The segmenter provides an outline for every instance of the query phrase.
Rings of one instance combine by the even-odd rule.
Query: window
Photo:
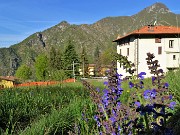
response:
[[[176,60],[176,55],[173,55],[173,60]]]
[[[158,55],[162,54],[162,47],[158,47]]]
[[[120,69],[122,65],[120,61],[119,64],[120,62]]]
[[[174,40],[169,40],[169,48],[173,48],[174,42]]]
[[[130,45],[130,38],[128,38],[128,45]]]
[[[127,48],[127,56],[129,56],[129,48]]]
[[[155,43],[161,43],[161,37],[159,36],[155,36]]]

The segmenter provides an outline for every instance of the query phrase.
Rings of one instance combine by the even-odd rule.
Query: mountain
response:
[[[178,22],[180,22],[180,14],[176,14],[170,11],[167,6],[161,3],[156,3],[146,8],[134,15],[130,16],[107,17],[100,20],[92,24],[72,25],[65,21],[62,22],[48,29],[41,32],[37,32],[28,37],[20,43],[13,45],[8,48],[0,48],[0,68],[7,69],[11,70],[12,75],[14,71],[10,69],[17,69],[18,66],[23,63],[28,63],[30,64],[34,62],[35,57],[39,54],[43,52],[48,52],[51,46],[59,47],[64,51],[64,47],[69,40],[73,41],[77,52],[80,53],[83,46],[85,46],[90,59],[91,57],[91,62],[93,62],[93,57],[95,49],[98,46],[100,49],[100,53],[110,48],[114,48],[116,51],[116,44],[111,41],[119,35],[124,35],[128,33],[145,25],[152,24],[156,22],[156,25],[160,25],[177,26]]]

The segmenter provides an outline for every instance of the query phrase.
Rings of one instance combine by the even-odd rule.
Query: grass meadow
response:
[[[0,91],[0,134],[3,135],[64,135],[76,133],[77,134],[87,135],[90,134],[95,135],[97,130],[95,122],[93,118],[94,114],[95,106],[91,100],[89,91],[83,87],[80,81],[77,82],[51,86],[31,87],[23,87],[19,88],[5,89]],[[169,121],[169,125],[173,127],[175,134],[180,134],[179,128],[180,128],[179,108],[180,94],[180,70],[174,72],[169,72],[166,76],[165,81],[169,82],[169,88],[172,93],[177,104],[175,110],[173,110],[174,116],[171,117]],[[124,82],[122,87],[124,90],[121,96],[121,102],[126,103],[131,98],[129,93],[133,92],[129,89],[128,81]],[[96,87],[99,87],[102,91],[105,87],[102,81],[96,81],[90,80],[90,83]],[[151,83],[151,79],[145,79],[144,81],[145,85],[150,85],[147,87],[152,87]],[[83,115],[86,115],[86,120],[83,120]],[[89,121],[87,123],[83,121]]]

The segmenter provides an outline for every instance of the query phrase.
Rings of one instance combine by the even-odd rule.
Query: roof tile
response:
[[[180,27],[168,26],[154,26],[150,25],[152,26],[145,26],[132,32],[128,34],[117,38],[118,39],[116,39],[112,41],[115,42],[119,40],[129,36],[131,35],[135,35],[144,34],[142,35],[147,34],[180,34]]]

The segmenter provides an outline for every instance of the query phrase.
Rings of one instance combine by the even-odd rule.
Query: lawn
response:
[[[90,91],[85,88],[80,81],[77,82],[51,86],[27,87],[18,88],[10,89],[5,89],[0,91],[0,134],[9,135],[7,134],[20,135],[33,135],[40,134],[38,135],[53,134],[79,134],[97,134],[98,128],[94,119],[95,114],[97,109],[95,104],[93,103]],[[172,111],[174,115],[169,120],[170,125],[175,127],[173,127],[175,134],[179,134],[179,127],[180,123],[179,116],[179,89],[180,87],[178,81],[179,81],[180,71],[175,72],[177,73],[168,73],[165,79],[165,81],[169,83],[169,89],[173,96],[177,104],[176,108]],[[126,104],[132,99],[131,94],[134,90],[129,88],[129,81],[122,82],[122,89],[124,90],[120,98],[120,101],[125,104]],[[98,81],[88,80],[95,88],[99,87],[101,91],[101,95],[103,90],[108,87],[104,85],[104,81]],[[145,86],[152,88],[151,79],[145,79],[144,82]],[[174,126],[173,123],[177,123]]]

